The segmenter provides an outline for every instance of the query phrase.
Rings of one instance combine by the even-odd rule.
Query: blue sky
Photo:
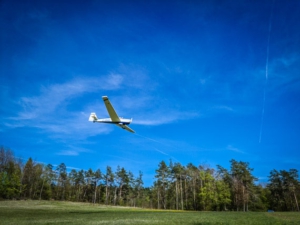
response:
[[[272,169],[300,168],[300,0],[230,1],[121,1],[31,1],[3,0],[0,4],[1,50],[0,65],[0,144],[12,149],[17,156],[26,160],[30,157],[39,162],[55,165],[64,162],[69,169],[100,169],[103,173],[108,164],[115,170],[118,165],[138,175],[138,170],[142,171],[145,185],[149,186],[153,183],[155,170],[161,160],[179,162],[185,165],[190,162],[197,166],[203,164],[213,167],[219,164],[228,169],[230,159],[248,162],[261,182],[265,182]],[[134,119],[130,127],[138,133],[132,134],[112,125],[91,123],[88,119],[90,113],[95,111],[99,118],[108,116],[102,98],[106,94],[120,116]]]

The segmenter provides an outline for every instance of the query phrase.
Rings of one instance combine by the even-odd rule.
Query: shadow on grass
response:
[[[85,212],[79,211],[72,211],[68,213],[77,214],[101,214],[105,212],[97,211],[89,211]]]
[[[216,222],[218,223],[214,222],[198,222],[193,224],[194,225],[222,225],[220,224],[225,225],[229,225],[229,223],[225,223],[221,222],[223,223],[220,223]]]

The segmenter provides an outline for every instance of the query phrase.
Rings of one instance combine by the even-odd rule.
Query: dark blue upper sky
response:
[[[192,163],[197,166],[201,164],[228,167],[231,159],[249,162],[255,174],[263,183],[272,169],[300,168],[300,0],[228,1],[125,1],[13,1],[3,0],[0,4],[1,51],[0,62],[0,119],[0,144],[11,148],[17,156],[27,160],[29,156],[37,161],[57,165],[64,161],[68,168],[89,169],[101,169],[104,173],[107,164],[115,169],[118,165],[137,174],[139,170],[143,171],[145,184],[151,185],[159,162],[172,160],[183,164]],[[112,125],[89,123],[88,119],[90,112],[96,112],[98,117],[108,117],[101,97],[107,95],[120,116],[133,119],[131,126],[138,134],[132,134]]]

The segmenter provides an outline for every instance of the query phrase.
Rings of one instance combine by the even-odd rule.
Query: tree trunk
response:
[[[108,200],[108,180],[106,180],[106,196],[105,203],[107,206]]]
[[[176,178],[175,188],[176,196],[176,208],[178,211],[178,183]]]
[[[157,191],[157,196],[158,202],[157,200],[158,206],[157,204],[157,209],[161,208],[160,207],[159,200],[160,202],[159,195],[159,188]]]
[[[183,190],[182,185],[182,181],[180,178],[180,184],[181,198],[181,208],[183,211],[183,191],[182,188]]]
[[[95,185],[94,198],[93,203],[95,204],[96,203],[97,189],[97,183],[95,181]]]
[[[117,187],[115,187],[114,196],[114,205],[116,205],[117,193]]]
[[[120,205],[122,198],[122,186],[124,185],[120,185],[119,190],[119,205]]]
[[[195,186],[195,181],[193,177],[193,207],[195,211],[196,209],[196,199]]]
[[[237,211],[239,211],[238,202],[238,196],[239,195],[235,194],[236,204],[237,209],[236,207]]]
[[[98,194],[99,204],[101,204],[101,185],[99,185],[99,189]]]
[[[294,196],[297,209],[297,211],[299,211],[299,207],[296,195],[295,196],[295,191],[293,191]]]
[[[243,184],[242,187],[242,192],[243,206],[243,211],[245,212],[246,211],[245,198],[245,189]]]
[[[186,176],[185,178],[185,185],[184,186],[185,190],[184,194],[185,192],[185,202],[186,208],[188,204],[187,203],[187,194],[186,181]]]
[[[39,200],[41,200],[42,193],[45,179],[43,179],[43,181],[40,193]]]

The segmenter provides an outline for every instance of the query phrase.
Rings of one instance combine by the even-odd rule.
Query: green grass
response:
[[[111,224],[162,224],[179,224],[202,225],[210,225],[215,224],[222,225],[279,225],[283,224],[292,225],[300,224],[300,213],[292,212],[287,212],[283,213],[279,212],[272,213],[262,212],[203,212],[152,210],[134,208],[118,207],[109,207],[101,205],[95,205],[84,203],[61,202],[55,201],[0,201],[0,224],[11,224],[15,225],[32,224],[78,224],[82,225]]]

